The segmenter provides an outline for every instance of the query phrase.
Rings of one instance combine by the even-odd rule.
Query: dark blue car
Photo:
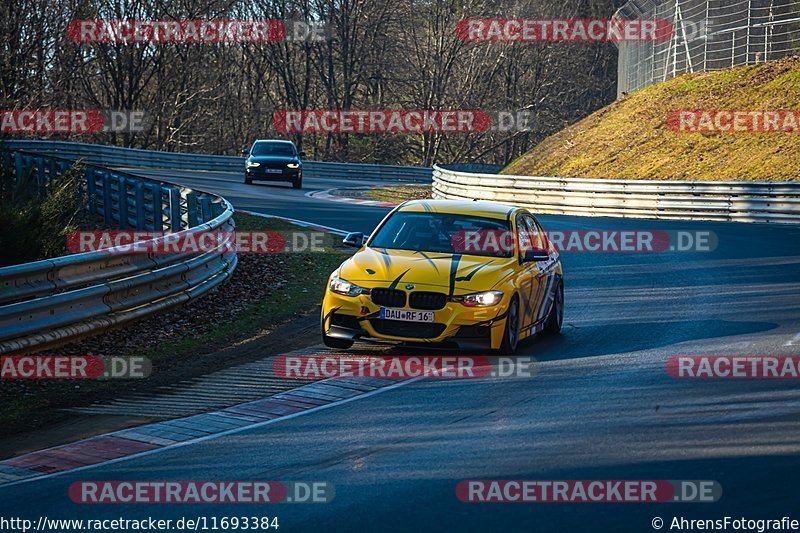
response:
[[[256,140],[250,150],[242,152],[247,158],[245,164],[245,183],[250,184],[254,181],[284,181],[292,183],[293,188],[298,189],[302,188],[302,163],[301,158],[306,155],[302,152],[298,152],[293,142],[285,140]]]

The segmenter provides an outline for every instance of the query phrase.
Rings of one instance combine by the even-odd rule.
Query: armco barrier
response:
[[[0,143],[0,148],[32,151],[72,159],[82,159],[87,163],[119,168],[163,168],[231,172],[244,172],[244,157],[169,152],[123,148],[111,146],[68,142],[32,140],[5,140]],[[430,183],[432,168],[422,167],[304,161],[303,166],[304,177],[310,178],[390,180]]]
[[[800,183],[758,182],[724,182],[585,179],[464,173],[434,166],[433,179],[433,194],[434,198],[491,200],[527,207],[538,213],[568,215],[625,217],[667,219],[692,219],[753,222],[800,223]]]
[[[96,333],[186,302],[205,293],[229,277],[238,263],[235,253],[223,250],[223,243],[213,251],[199,254],[168,254],[124,252],[113,248],[0,268],[0,355],[42,350]],[[182,236],[209,230],[234,230],[233,208],[225,199],[205,193],[141,178],[128,173],[97,165],[82,165],[90,211],[116,227],[154,231],[173,231]],[[12,171],[18,180],[32,175],[40,184],[72,167],[73,159],[20,151],[0,151],[3,168]]]

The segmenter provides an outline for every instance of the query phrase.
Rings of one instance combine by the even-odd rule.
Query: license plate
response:
[[[384,319],[393,320],[412,322],[433,323],[434,321],[434,313],[431,311],[412,311],[399,309],[385,308],[381,308],[380,313],[380,317]]]
[[[266,173],[274,174],[278,174],[282,173],[282,170],[280,169],[268,169],[270,168],[266,169],[265,170]]]

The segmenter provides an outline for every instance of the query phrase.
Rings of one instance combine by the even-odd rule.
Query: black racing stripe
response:
[[[388,288],[394,290],[404,276],[406,274],[411,270],[409,269],[408,269],[402,273],[392,282]]]
[[[434,268],[438,275],[439,271],[438,267],[431,257],[426,254],[427,253],[420,251],[418,251],[414,253],[417,253],[421,255],[422,255],[425,260]]]
[[[458,268],[458,266],[462,256],[461,254],[453,254],[451,260],[449,282],[449,297],[453,297],[455,289],[456,279]]]
[[[491,260],[486,263],[482,264],[478,266],[474,269],[466,276],[456,278],[456,281],[471,281],[475,274],[482,269],[490,264],[494,262],[494,260]]]
[[[379,253],[382,259],[387,270],[391,267],[391,256],[386,249],[376,249]]]
[[[323,323],[329,319],[332,314],[342,308],[340,307],[336,307],[332,309],[331,309],[327,315],[323,318]]]
[[[508,309],[506,311],[498,315],[493,318],[478,322],[472,325],[477,326],[491,326],[495,322],[505,319],[508,314]]]
[[[360,321],[369,320],[380,316],[380,311],[376,311],[376,312],[366,315],[362,317],[357,317],[357,319],[360,323]]]

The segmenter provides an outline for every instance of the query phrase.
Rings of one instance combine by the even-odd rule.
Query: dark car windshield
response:
[[[284,156],[291,157],[295,155],[295,152],[292,145],[286,143],[266,142],[259,142],[254,144],[251,151],[251,155],[256,156]]]
[[[509,224],[506,220],[459,214],[420,212],[406,212],[400,211],[393,214],[371,239],[369,246],[377,248],[458,254],[478,255],[496,257],[513,257],[513,247],[493,246],[476,247],[465,249],[464,245],[465,235],[488,235],[492,236],[508,234],[510,230]]]

